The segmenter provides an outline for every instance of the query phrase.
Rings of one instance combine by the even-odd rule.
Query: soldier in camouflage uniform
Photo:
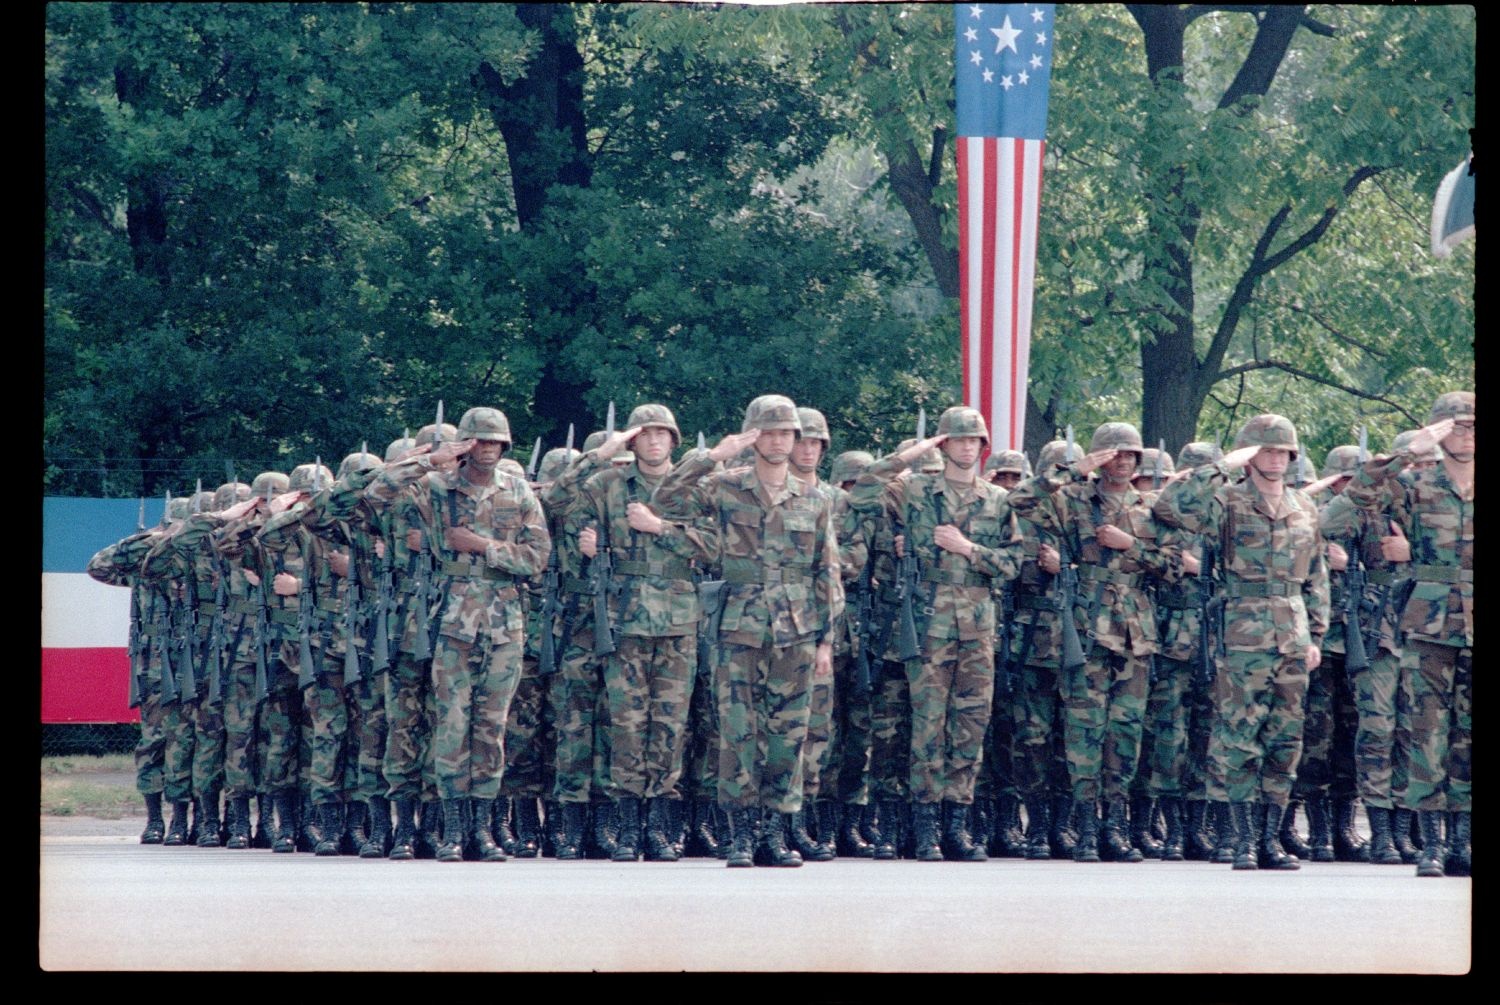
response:
[[[1115,861],[1139,862],[1143,856],[1129,842],[1126,803],[1138,763],[1152,659],[1157,650],[1156,610],[1146,589],[1152,576],[1174,581],[1181,573],[1156,545],[1157,529],[1148,509],[1131,483],[1143,449],[1138,431],[1127,423],[1106,423],[1095,430],[1089,454],[1075,464],[1045,469],[1010,495],[1013,508],[1048,530],[1066,545],[1067,558],[1078,562],[1079,589],[1073,613],[1080,629],[1090,640],[1083,667],[1070,671],[1064,666],[1061,678],[1065,729],[1074,801],[1080,804],[1082,826],[1074,855],[1075,861],[1099,861],[1099,842],[1096,803],[1102,796],[1107,808],[1104,848]]]
[[[608,794],[614,799],[619,831],[613,861],[635,861],[641,852],[642,801],[646,801],[644,857],[654,861],[675,861],[681,856],[672,841],[669,801],[678,801],[677,787],[682,771],[688,712],[697,663],[698,600],[692,561],[711,557],[710,547],[697,526],[665,521],[652,510],[652,495],[672,468],[671,453],[682,437],[670,409],[661,404],[637,406],[627,423],[634,460],[625,466],[612,466],[589,477],[567,515],[565,533],[578,539],[580,552],[595,561],[607,545],[613,574],[608,604],[616,650],[606,657],[603,675],[609,716],[601,723],[609,732]]]
[[[1423,841],[1417,876],[1468,875],[1471,869],[1471,771],[1474,529],[1475,393],[1457,390],[1439,396],[1429,413],[1429,425],[1412,438],[1405,454],[1372,459],[1358,471],[1344,492],[1357,507],[1388,524],[1392,532],[1381,540],[1383,554],[1413,582],[1397,625],[1416,666],[1404,674],[1411,705],[1411,747],[1403,806],[1417,812]],[[1402,469],[1436,445],[1442,447],[1443,463],[1423,472]],[[1444,811],[1453,813],[1445,841]]]
[[[1294,784],[1302,746],[1302,716],[1309,673],[1321,660],[1320,644],[1328,626],[1328,587],[1323,545],[1312,499],[1285,484],[1287,469],[1299,452],[1295,429],[1285,417],[1268,414],[1251,418],[1236,436],[1236,449],[1215,465],[1202,467],[1165,489],[1154,506],[1157,517],[1170,526],[1212,535],[1222,558],[1224,626],[1215,695],[1218,713],[1209,749],[1209,793],[1216,799],[1229,802],[1236,842],[1234,869],[1297,869],[1300,863],[1279,844],[1280,821]],[[1258,848],[1252,822],[1252,803],[1258,796],[1265,807]],[[1231,481],[1248,464],[1247,478]]]
[[[717,641],[720,651],[714,678],[720,721],[720,799],[730,813],[733,846],[726,864],[734,868],[753,865],[753,816],[760,811],[763,861],[780,866],[798,866],[803,859],[785,844],[786,817],[802,806],[802,755],[812,680],[832,675],[832,633],[844,602],[828,503],[789,476],[788,459],[801,430],[795,404],[781,395],[766,395],[747,406],[742,433],[724,438],[713,450],[691,452],[660,485],[655,496],[666,518],[704,525],[727,584]],[[713,473],[715,463],[732,459],[746,445],[756,449],[755,465]]]
[[[551,544],[542,509],[525,480],[498,471],[498,464],[511,441],[508,419],[498,409],[472,408],[459,421],[460,443],[444,443],[428,454],[387,466],[364,492],[379,509],[401,500],[405,485],[417,484],[416,497],[425,499],[435,522],[434,544],[442,548],[438,641],[433,652],[432,688],[438,713],[432,743],[439,793],[443,802],[444,836],[437,858],[447,862],[463,860],[463,835],[467,833],[479,858],[502,862],[506,856],[491,834],[493,803],[498,797],[504,764],[503,738],[508,709],[520,673],[525,613],[516,580],[543,570]],[[449,459],[465,458],[456,474],[444,474],[441,468]]]
[[[1016,578],[1021,550],[1003,490],[977,477],[979,453],[990,441],[982,414],[957,405],[943,412],[936,436],[879,461],[861,474],[851,495],[851,506],[863,512],[881,511],[904,529],[900,549],[910,549],[919,560],[921,605],[916,624],[922,655],[906,664],[912,709],[910,778],[916,858],[926,861],[983,861],[987,856],[968,833],[968,822],[994,691],[995,581]],[[915,475],[903,481],[895,477],[931,448],[941,447],[946,463],[942,475]],[[941,840],[938,816],[944,814]]]

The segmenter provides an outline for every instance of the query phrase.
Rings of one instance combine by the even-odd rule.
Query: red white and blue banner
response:
[[[41,723],[138,722],[138,712],[128,708],[128,673],[129,589],[96,582],[85,575],[89,559],[99,550],[135,532],[141,505],[138,500],[51,497],[43,499],[41,699]],[[147,526],[153,526],[161,520],[163,499],[145,501]]]
[[[960,241],[960,293],[964,402],[983,413],[991,431],[991,450],[1023,448],[1037,234],[1050,77],[1054,49],[1053,24],[1056,4],[955,4],[958,196]]]

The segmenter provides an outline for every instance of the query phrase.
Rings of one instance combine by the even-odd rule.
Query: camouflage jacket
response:
[[[215,514],[204,513],[188,517],[179,533],[163,541],[147,560],[159,564],[169,575],[186,576],[191,572],[195,580],[198,599],[198,629],[200,637],[206,638],[208,618],[213,610],[217,584],[222,580],[224,588],[222,639],[230,661],[243,662],[254,659],[256,639],[254,628],[260,601],[258,588],[252,587],[244,576],[244,564],[227,556],[220,540],[227,524]]]
[[[496,469],[487,483],[476,486],[469,482],[461,469],[451,474],[433,471],[425,455],[384,467],[364,491],[377,509],[406,498],[408,507],[426,507],[434,522],[430,539],[437,551],[442,615],[438,628],[439,634],[471,643],[484,631],[494,644],[523,641],[525,615],[517,581],[544,570],[552,542],[541,507],[526,480]],[[452,526],[462,526],[489,540],[485,554],[454,553],[444,547],[444,533]],[[403,488],[414,484],[417,491],[408,495]]]
[[[1172,582],[1180,579],[1181,569],[1157,544],[1158,527],[1140,493],[1132,487],[1119,494],[1103,492],[1096,477],[1080,475],[1075,465],[1058,465],[1017,486],[1010,496],[1012,508],[1062,541],[1062,560],[1077,563],[1077,587],[1074,612],[1078,630],[1110,651],[1145,656],[1158,651],[1158,635],[1155,606],[1150,591],[1153,577]],[[1095,538],[1096,528],[1108,522],[1136,539],[1123,551],[1101,546]]]
[[[148,583],[140,574],[140,566],[145,556],[161,535],[160,528],[140,531],[102,549],[93,556],[86,567],[86,574],[98,582],[130,588],[131,617],[136,621],[143,655],[153,660],[158,649],[154,642],[159,638],[159,629],[152,626],[153,604],[153,593]]]
[[[1167,659],[1186,662],[1199,659],[1202,624],[1198,577],[1183,573],[1158,583],[1155,595],[1157,615],[1159,655]],[[1189,551],[1201,559],[1201,537],[1181,529],[1158,525],[1157,547],[1175,570],[1181,573],[1183,553]],[[1154,503],[1160,493],[1152,493]]]
[[[1299,654],[1309,645],[1319,645],[1328,628],[1329,606],[1326,563],[1316,508],[1306,494],[1288,486],[1274,506],[1266,501],[1246,474],[1234,482],[1222,464],[1205,465],[1183,480],[1165,487],[1153,510],[1159,521],[1195,534],[1211,534],[1218,550],[1218,571],[1225,603],[1223,643],[1228,650]]]
[[[836,542],[828,500],[789,475],[785,485],[772,497],[761,484],[753,466],[716,471],[707,449],[691,451],[662,482],[654,495],[663,517],[700,527],[711,563],[717,563],[727,584],[719,636],[723,641],[750,646],[786,646],[813,636],[819,643],[832,641],[833,627],[844,606]]]
[[[850,504],[849,493],[839,486],[819,480],[813,487],[830,501],[832,523],[837,538],[840,570],[846,600],[843,613],[836,619],[834,635],[834,655],[838,656],[853,651],[854,641],[852,634],[854,630],[851,592],[855,590],[869,556],[869,547],[860,516]]]
[[[909,466],[899,455],[889,455],[863,470],[850,495],[853,508],[868,513],[880,512],[904,534],[904,547],[918,558],[923,600],[917,608],[917,631],[933,639],[992,640],[997,625],[993,580],[1015,579],[1021,563],[1021,546],[1004,489],[977,478],[967,486],[952,485],[943,475],[915,473],[904,479],[896,477]],[[971,558],[939,548],[934,541],[934,531],[941,524],[952,524],[974,545]]]
[[[1378,637],[1379,645],[1399,656],[1401,651],[1392,594],[1403,574],[1401,566],[1386,560],[1380,546],[1380,539],[1388,531],[1378,516],[1360,509],[1344,493],[1333,497],[1320,511],[1320,526],[1325,540],[1337,542],[1348,552],[1350,561],[1362,560],[1365,569],[1366,587],[1361,610],[1361,625],[1367,638]],[[1345,652],[1342,595],[1331,591],[1331,627],[1324,641],[1324,650]],[[1373,658],[1374,651],[1366,653]]]
[[[335,573],[331,560],[332,552],[339,551],[348,557],[347,550],[313,534],[304,523],[304,516],[313,504],[305,500],[270,518],[258,533],[262,560],[261,576],[266,581],[270,621],[282,629],[272,633],[283,640],[297,638],[297,620],[304,597],[312,603],[310,644],[332,655],[342,655],[346,647],[345,614],[350,592],[350,578]],[[285,572],[298,578],[302,585],[300,595],[287,597],[276,595],[273,585],[276,572]],[[285,630],[289,614],[291,619],[291,631]]]
[[[357,650],[368,655],[375,606],[381,589],[386,558],[379,554],[387,549],[385,523],[380,512],[358,491],[341,491],[342,481],[330,489],[314,495],[301,517],[304,526],[311,532],[334,546],[347,549],[350,560],[346,587],[354,605],[353,635]],[[346,610],[335,630],[347,637],[348,614]],[[374,475],[372,470],[357,473],[367,482]],[[346,478],[354,478],[356,473],[351,472]]]
[[[1473,647],[1473,575],[1475,508],[1474,486],[1463,492],[1451,481],[1443,464],[1425,471],[1402,471],[1411,459],[1405,455],[1374,458],[1360,468],[1344,490],[1350,501],[1382,522],[1395,521],[1411,545],[1411,561],[1401,573],[1415,582],[1398,624],[1407,639],[1461,647]]]
[[[706,517],[694,522],[665,521],[662,533],[656,535],[634,531],[627,520],[627,505],[632,502],[649,503],[662,478],[648,479],[634,462],[597,472],[584,482],[565,518],[565,535],[574,539],[589,526],[599,530],[599,547],[609,547],[613,571],[609,608],[613,629],[628,636],[653,637],[696,635],[699,608],[693,563],[708,561],[712,550],[705,533]]]

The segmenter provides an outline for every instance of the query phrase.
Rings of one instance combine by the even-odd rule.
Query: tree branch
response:
[[[941,183],[941,171],[945,151],[946,129],[942,126],[938,126],[933,131],[933,137],[928,169],[928,177],[929,185],[934,189]]]
[[[1314,225],[1276,254],[1264,259],[1263,264],[1259,271],[1262,275],[1271,271],[1314,243],[1322,237],[1342,207],[1342,204],[1336,203],[1327,208]],[[1345,199],[1351,196],[1362,182],[1380,173],[1385,169],[1366,165],[1359,167],[1341,189]]]
[[[1277,299],[1274,303],[1294,313],[1306,316],[1338,341],[1379,358],[1385,359],[1389,353],[1362,342],[1344,333],[1315,311],[1301,306],[1294,302]]]
[[[1408,410],[1399,402],[1383,396],[1367,392],[1363,390],[1305,370],[1283,361],[1269,359],[1253,361],[1225,369],[1218,375],[1222,379],[1258,370],[1273,369],[1286,373],[1292,376],[1345,392],[1358,398],[1382,403],[1398,411],[1416,426],[1421,424],[1418,416]]]
[[[1218,103],[1220,109],[1230,108],[1246,97],[1252,95],[1265,96],[1286,56],[1292,38],[1305,12],[1304,6],[1273,6],[1266,10],[1260,21],[1256,36],[1240,69]]]

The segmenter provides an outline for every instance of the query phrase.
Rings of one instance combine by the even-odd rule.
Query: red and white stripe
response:
[[[965,404],[984,413],[991,435],[991,450],[1023,449],[1037,232],[1045,140],[960,136],[957,151],[960,216],[960,300]]]

